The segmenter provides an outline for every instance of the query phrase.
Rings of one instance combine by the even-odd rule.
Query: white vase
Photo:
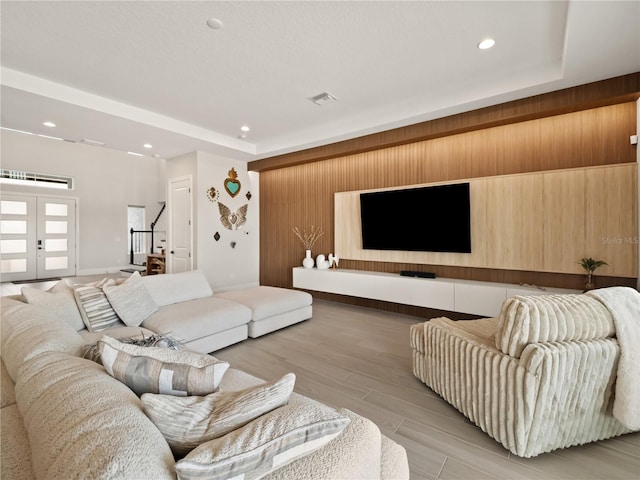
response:
[[[314,264],[314,260],[312,256],[311,255],[311,250],[307,249],[305,253],[305,257],[302,262],[303,267],[306,268],[313,268]]]
[[[325,259],[325,255],[321,254],[316,257],[316,268],[321,269],[325,269],[329,268],[329,261]]]

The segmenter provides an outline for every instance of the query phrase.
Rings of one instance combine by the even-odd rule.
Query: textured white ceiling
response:
[[[196,149],[251,160],[340,140],[549,91],[640,71],[640,1],[613,1],[436,1],[229,1],[1,1],[0,6],[2,85],[1,126],[62,137],[76,142],[84,138],[103,141],[107,147],[128,151],[141,151],[143,142],[155,145],[150,153],[167,159]],[[307,99],[326,90],[340,99],[319,108]],[[494,49],[479,51],[475,45],[487,35],[497,40]],[[211,30],[205,23],[212,16],[224,22],[223,30]],[[245,141],[237,138],[244,123],[252,127]],[[47,129],[40,124],[47,119],[57,123],[56,129]]]

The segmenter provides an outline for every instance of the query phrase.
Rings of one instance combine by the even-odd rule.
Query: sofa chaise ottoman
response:
[[[259,286],[251,288],[221,292],[214,295],[215,298],[226,299],[247,306],[251,311],[251,320],[248,324],[248,336],[254,338],[308,319],[312,317],[312,297],[309,293],[301,291],[269,286]]]
[[[15,480],[29,480],[45,478],[85,479],[114,478],[145,480],[241,477],[232,473],[242,467],[242,478],[327,480],[336,479],[409,479],[409,469],[405,449],[382,434],[373,422],[346,409],[335,409],[290,390],[287,403],[201,445],[183,456],[172,451],[166,431],[153,420],[142,395],[138,396],[126,379],[119,379],[103,365],[81,357],[86,339],[65,321],[51,311],[3,297],[0,325],[1,363],[0,477]],[[261,380],[227,365],[216,390],[232,401],[245,389],[264,384]],[[331,426],[338,418],[343,427],[321,437],[316,436],[321,424],[312,423],[302,424],[297,416],[287,412],[319,412],[330,419],[320,423]],[[261,452],[273,447],[278,449],[276,455],[257,456],[252,446],[258,444]],[[203,477],[196,467],[205,464],[216,469],[210,476]],[[203,397],[183,397],[164,394],[156,398],[196,400]],[[208,361],[220,362],[212,356],[192,353]],[[103,336],[101,342],[112,345],[120,343]],[[281,429],[281,422],[295,424],[293,429]],[[198,449],[209,455],[203,460]],[[164,365],[159,372],[159,378],[163,378]],[[133,365],[140,365],[141,354]],[[111,366],[106,356],[102,362]]]

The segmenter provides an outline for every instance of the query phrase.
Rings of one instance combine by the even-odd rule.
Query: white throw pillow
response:
[[[317,403],[301,405],[289,405],[278,408],[221,437],[202,444],[176,463],[176,469],[179,480],[192,480],[206,478],[210,480],[241,478],[245,480],[255,480],[320,448],[338,436],[351,421],[348,417],[327,406]]]
[[[254,386],[238,391],[217,392],[204,396],[179,397],[167,395],[143,394],[141,398],[145,413],[162,433],[176,456],[183,456],[201,444],[239,428],[258,417],[288,403],[289,399],[294,387],[296,377],[293,373],[289,373],[276,381]]]
[[[229,367],[229,363],[217,359],[209,355],[186,350],[180,351],[156,347],[144,347],[122,343],[117,340],[105,335],[97,342],[102,364],[108,373],[129,387],[139,396],[145,393],[159,393],[179,396],[198,395],[205,395],[217,391],[224,374]]]
[[[158,306],[148,292],[143,282],[139,272],[135,272],[123,282],[115,285],[104,285],[103,290],[109,302],[121,320],[128,326],[139,326],[145,319],[158,310]]]
[[[120,319],[104,294],[103,287],[106,285],[116,285],[115,280],[106,278],[101,281],[87,284],[77,284],[73,286],[76,302],[84,323],[89,331],[96,332],[117,326],[123,326],[124,324]]]
[[[22,287],[21,292],[29,304],[45,309],[57,317],[62,319],[71,325],[77,332],[86,328],[75,300],[73,289],[61,280],[48,290],[45,291],[30,287]]]

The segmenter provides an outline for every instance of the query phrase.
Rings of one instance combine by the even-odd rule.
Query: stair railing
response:
[[[150,225],[150,230],[136,230],[132,228],[130,230],[131,244],[130,253],[130,265],[144,265],[135,263],[134,253],[139,253],[143,251],[144,234],[150,233],[150,244],[151,248],[150,250],[152,253],[154,246],[154,235],[155,227],[166,207],[166,202],[162,202],[162,206],[154,221]]]

